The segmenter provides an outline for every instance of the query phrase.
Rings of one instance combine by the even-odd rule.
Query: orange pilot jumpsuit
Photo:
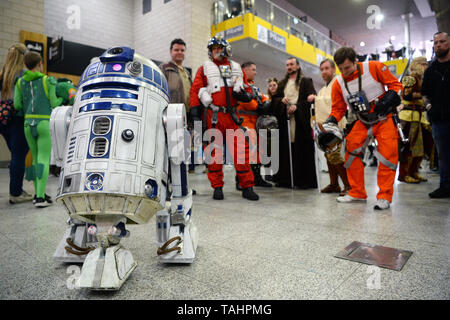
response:
[[[249,151],[250,152],[249,159],[250,163],[260,164],[260,159],[258,149],[258,137],[256,129],[256,124],[258,117],[257,108],[258,110],[258,103],[256,99],[254,99],[247,103],[241,102],[238,106],[237,111],[239,117],[243,119],[242,126],[248,129],[247,130],[250,142]],[[253,93],[251,86],[255,87],[255,92],[259,94],[259,89],[255,86],[253,81],[247,81],[244,73],[244,85],[246,92]],[[269,99],[265,96],[260,94],[261,103],[263,103]]]
[[[214,128],[221,132],[223,138],[226,142],[228,149],[232,155],[235,169],[240,185],[244,188],[254,187],[254,178],[248,158],[249,154],[249,146],[245,139],[242,130],[233,120],[230,114],[230,107],[235,107],[238,101],[232,96],[233,85],[228,86],[228,94],[230,101],[230,106],[227,106],[226,88],[223,84],[217,91],[211,94],[212,102],[210,106],[206,106],[206,120],[204,111],[202,114],[202,120],[206,122],[207,129],[213,128],[212,118],[213,116],[213,110],[209,107],[212,105],[220,107],[224,111],[217,112],[217,123]],[[209,144],[204,151],[207,156],[211,155],[212,163],[208,163],[208,178],[213,189],[224,186],[223,163],[224,145],[217,141]],[[205,64],[198,69],[198,70],[192,85],[190,93],[190,100],[191,110],[194,108],[200,108],[202,104],[199,98],[200,89],[208,87],[210,80],[204,70]],[[219,68],[220,65],[233,65],[226,58],[220,63],[213,59],[213,63]],[[227,136],[227,129],[232,129],[237,138],[229,139],[225,139]],[[242,71],[239,65],[240,73]]]
[[[351,130],[346,137],[346,151],[345,160],[347,161],[353,152],[362,147],[368,135],[369,129],[378,142],[378,151],[382,157],[395,166],[387,166],[380,160],[377,175],[377,182],[379,189],[376,199],[384,199],[392,203],[393,187],[396,173],[396,166],[398,162],[398,132],[392,118],[392,114],[389,114],[386,119],[378,122],[371,126],[367,126],[359,120],[356,120]],[[402,91],[402,85],[383,63],[376,61],[371,61],[364,63],[357,63],[361,66],[362,90],[365,91],[368,99],[371,104],[371,112],[373,112],[376,98],[381,99],[385,94],[385,86],[390,90],[397,92]],[[356,71],[348,77],[343,78],[342,74],[333,85],[332,90],[332,110],[330,116],[334,116],[339,122],[347,111],[347,107],[351,110],[350,106],[347,103],[346,97],[348,93],[343,84],[346,80],[352,94],[358,89],[358,72]],[[366,199],[367,195],[364,182],[364,166],[360,157],[355,157],[347,169],[348,179],[352,189],[347,193],[354,198]]]

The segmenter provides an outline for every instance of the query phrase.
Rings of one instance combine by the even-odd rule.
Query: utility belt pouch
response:
[[[357,91],[356,93],[350,94],[347,96],[347,100],[352,110],[355,114],[365,114],[369,113],[370,109],[370,104],[368,100],[364,91]]]

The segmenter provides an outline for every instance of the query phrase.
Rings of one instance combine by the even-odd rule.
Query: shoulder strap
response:
[[[19,90],[22,90],[21,87],[22,78],[19,78],[18,81],[18,86]]]
[[[43,85],[45,93],[47,98],[49,98],[47,83],[47,81],[48,77],[46,76],[45,75],[42,79],[43,81]]]
[[[361,72],[361,68],[359,64],[357,64],[358,76],[358,83],[359,89],[357,90],[361,91],[362,89],[362,81]],[[342,77],[346,89],[349,94],[350,96],[351,94],[348,87],[347,82],[343,76]]]

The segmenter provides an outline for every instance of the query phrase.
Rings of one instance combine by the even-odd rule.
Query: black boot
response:
[[[222,200],[224,199],[223,190],[222,192],[222,187],[218,187],[214,189],[213,199],[218,200]]]
[[[241,186],[240,185],[239,180],[237,176],[235,176],[236,188],[236,190],[242,191],[243,190]]]
[[[243,189],[242,196],[247,199],[250,200],[254,201],[259,200],[259,196],[254,192],[253,187],[251,187]]]
[[[264,187],[272,187],[272,184],[269,183],[265,181],[262,177],[260,173],[260,165],[256,164],[252,164],[251,166],[254,176],[254,180],[255,186]]]

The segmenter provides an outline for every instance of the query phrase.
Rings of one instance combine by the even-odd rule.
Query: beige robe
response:
[[[332,88],[334,82],[338,78],[335,76],[328,85],[325,86],[320,90],[315,98],[315,107],[316,123],[321,123],[325,122],[328,118],[331,112],[331,108],[332,104],[331,94]],[[344,129],[347,123],[346,118],[344,117],[339,121],[338,126],[342,129]]]
[[[289,103],[288,106],[292,105],[296,105],[299,94],[299,89],[296,85],[295,80],[289,79],[284,90],[284,96],[288,99]],[[291,143],[295,143],[295,132],[296,126],[295,117],[291,115],[290,120],[290,135]]]

